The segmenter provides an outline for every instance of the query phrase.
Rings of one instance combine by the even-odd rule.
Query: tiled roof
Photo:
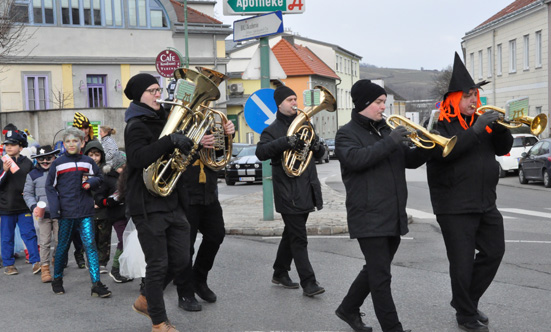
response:
[[[299,45],[292,45],[286,39],[281,39],[277,44],[272,47],[273,52],[284,71],[287,76],[294,76],[317,75],[337,79],[341,78],[326,64],[306,47]]]
[[[522,8],[535,2],[539,1],[541,0],[516,0],[500,11],[476,27],[475,29],[497,20]]]
[[[188,23],[211,24],[222,24],[222,22],[210,16],[203,13],[192,8],[188,5],[187,7],[188,17],[187,16]],[[185,21],[185,17],[184,4],[174,0],[170,0],[175,10],[178,21],[182,23]]]

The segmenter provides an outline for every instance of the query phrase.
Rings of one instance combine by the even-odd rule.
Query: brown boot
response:
[[[134,303],[132,307],[134,311],[135,311],[149,318],[147,303],[146,297],[140,294],[139,296]]]
[[[153,332],[180,332],[169,322],[167,321],[160,324],[154,325],[153,324],[152,331]]]
[[[50,273],[50,267],[47,263],[46,265],[42,265],[41,272],[41,281],[44,283],[48,283],[52,281],[52,277]]]

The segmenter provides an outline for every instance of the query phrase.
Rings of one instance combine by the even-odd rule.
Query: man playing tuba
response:
[[[299,288],[299,284],[292,281],[288,274],[293,258],[300,280],[300,285],[303,289],[303,294],[310,297],[320,294],[326,291],[318,283],[308,257],[306,224],[309,213],[322,208],[323,204],[321,193],[321,187],[314,163],[310,163],[302,174],[296,177],[290,177],[286,175],[282,162],[283,152],[290,149],[300,149],[304,148],[304,142],[294,136],[287,136],[287,130],[297,115],[297,96],[293,90],[285,86],[279,86],[274,93],[274,99],[278,108],[275,121],[264,130],[257,145],[256,156],[263,161],[271,158],[275,207],[277,212],[281,213],[285,225],[281,240],[273,267],[274,271],[272,282],[281,285],[286,288]],[[319,139],[315,139],[311,147],[314,152],[314,158],[320,158],[324,153],[324,147],[320,145]]]

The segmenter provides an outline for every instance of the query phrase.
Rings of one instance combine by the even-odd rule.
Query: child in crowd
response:
[[[123,251],[123,244],[122,239],[128,220],[125,216],[125,207],[123,199],[118,189],[118,183],[126,163],[126,155],[121,151],[116,151],[113,157],[111,165],[107,165],[103,167],[104,177],[104,182],[102,186],[97,192],[94,197],[97,206],[104,207],[107,209],[107,216],[109,225],[113,225],[118,239],[117,249],[114,257],[110,275],[116,283],[124,283],[132,280],[120,275],[119,268],[119,258]]]
[[[95,207],[94,224],[96,248],[97,248],[100,268],[100,273],[103,274],[109,273],[106,267],[110,257],[110,253],[112,226],[108,219],[107,211],[106,207],[96,203]],[[102,144],[98,141],[91,141],[84,147],[84,154],[92,158],[102,172],[106,165],[104,150]],[[98,191],[94,190],[91,194],[95,197]]]
[[[55,255],[54,276],[52,283],[52,289],[55,294],[64,294],[63,281],[63,273],[66,262],[72,231],[75,226],[80,228],[80,233],[86,252],[92,284],[91,296],[108,297],[112,294],[100,280],[98,257],[95,245],[93,221],[94,211],[94,203],[91,191],[100,187],[103,181],[103,177],[96,163],[89,157],[80,153],[81,149],[84,145],[84,133],[76,128],[70,127],[63,132],[63,143],[67,151],[52,163],[47,176],[46,185],[47,200],[50,205],[50,218],[59,219],[58,244]]]
[[[35,168],[31,170],[27,176],[23,193],[24,200],[36,219],[38,224],[39,229],[38,233],[40,249],[41,281],[47,283],[52,281],[50,270],[50,264],[54,256],[57,244],[58,232],[58,220],[50,218],[49,207],[47,201],[45,184],[49,168],[59,152],[59,150],[53,150],[50,145],[38,147],[36,155],[30,156],[37,161]],[[42,218],[39,217],[39,209],[37,209],[38,202],[42,202],[46,203],[44,214]],[[53,245],[54,250],[51,249]]]
[[[18,130],[6,130],[5,139],[3,145],[6,155],[2,158],[3,162],[3,166],[0,172],[0,215],[1,221],[0,225],[1,233],[1,254],[3,262],[6,267],[4,273],[7,275],[15,275],[19,273],[15,266],[14,247],[14,239],[16,226],[19,226],[22,238],[27,248],[29,255],[29,261],[32,265],[33,274],[37,274],[41,269],[36,233],[33,220],[30,212],[23,198],[23,190],[27,174],[32,170],[33,164],[28,158],[20,154],[23,148],[27,147],[27,143],[26,134]]]
[[[112,136],[116,134],[116,129],[105,125],[100,127],[99,132],[101,139],[101,143],[104,149],[105,153],[105,157],[107,164],[111,164],[114,155],[118,150],[117,144]]]

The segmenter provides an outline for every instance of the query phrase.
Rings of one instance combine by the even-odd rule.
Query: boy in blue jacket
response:
[[[65,293],[63,286],[63,272],[66,262],[72,232],[74,227],[79,227],[82,240],[87,255],[92,286],[91,295],[99,297],[108,297],[112,294],[100,280],[98,256],[95,245],[94,224],[93,220],[94,214],[94,202],[91,192],[102,184],[103,178],[99,168],[91,158],[80,153],[84,145],[84,133],[76,128],[70,127],[63,132],[63,142],[66,152],[53,162],[49,170],[46,182],[46,190],[50,211],[51,218],[58,219],[58,245],[56,250],[54,268],[54,278],[52,282],[52,289],[56,295]]]

